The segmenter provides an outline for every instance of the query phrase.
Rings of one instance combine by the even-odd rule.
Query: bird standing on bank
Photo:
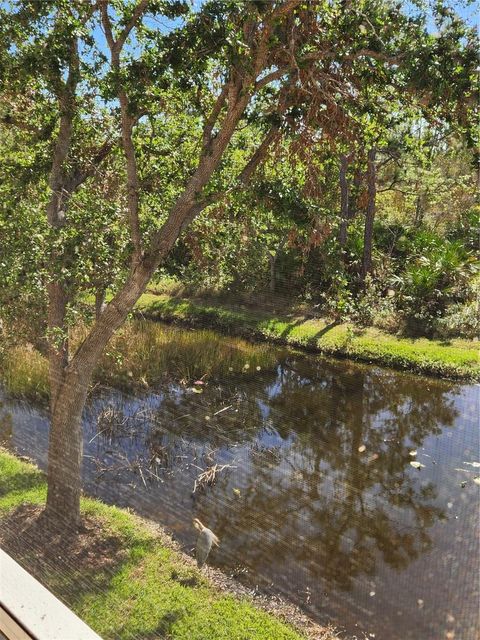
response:
[[[204,565],[213,545],[219,546],[219,539],[210,529],[204,526],[197,517],[193,521],[194,526],[199,532],[196,544],[196,558],[198,567],[200,568]]]

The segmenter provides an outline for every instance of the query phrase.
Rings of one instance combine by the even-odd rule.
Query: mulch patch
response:
[[[39,580],[47,573],[62,572],[69,568],[74,572],[91,573],[112,570],[127,554],[120,539],[105,531],[100,522],[91,517],[84,517],[81,528],[73,529],[53,522],[44,517],[42,506],[26,505],[21,506],[0,520],[0,547]]]

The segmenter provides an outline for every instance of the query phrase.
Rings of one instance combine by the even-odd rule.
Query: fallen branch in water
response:
[[[216,483],[217,476],[220,472],[227,468],[236,468],[231,465],[227,464],[221,465],[215,464],[201,472],[194,482],[193,494],[198,488],[203,489],[207,486],[212,486]]]

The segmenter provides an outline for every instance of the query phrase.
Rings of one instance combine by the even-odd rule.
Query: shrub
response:
[[[436,332],[440,337],[460,337],[472,339],[476,338],[480,338],[480,298],[463,304],[452,305],[447,314],[438,320],[435,326]]]
[[[387,288],[386,296],[383,292],[385,287],[381,283],[369,276],[366,277],[364,291],[359,297],[352,315],[352,320],[358,324],[365,326],[374,326],[392,333],[399,331],[402,325],[402,318],[397,309],[395,293],[393,289]]]
[[[421,231],[415,235],[411,241],[411,253],[403,272],[394,277],[394,282],[399,292],[398,302],[405,319],[406,332],[416,335],[421,334],[432,335],[439,320],[445,313],[449,305],[465,302],[468,290],[468,284],[474,274],[478,269],[478,262],[459,240],[449,241],[429,231]]]

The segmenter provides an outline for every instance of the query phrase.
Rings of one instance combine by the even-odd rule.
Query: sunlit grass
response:
[[[25,502],[36,504],[41,504],[45,501],[46,495],[46,485],[44,476],[38,468],[31,464],[21,461],[11,454],[0,448],[0,517],[7,512]]]
[[[11,394],[17,396],[26,396],[37,399],[47,398],[48,394],[48,364],[46,358],[41,354],[32,346],[28,345],[18,345],[13,347],[5,354],[0,363],[0,379]]]
[[[274,367],[278,359],[278,353],[267,345],[253,344],[239,338],[228,338],[208,330],[187,330],[142,320],[138,320],[126,324],[113,339],[106,352],[95,375],[97,381],[115,384],[134,381],[151,386],[161,383],[167,378],[187,382],[192,382],[198,379],[223,378],[233,374],[254,375],[257,370]]]
[[[175,552],[155,541],[146,548],[137,546],[134,561],[126,562],[112,581],[112,588],[85,598],[78,610],[79,615],[105,638],[160,637],[185,640],[236,639],[295,640],[302,636],[267,614],[254,608],[250,603],[228,596],[216,594],[197,570],[182,563]]]

